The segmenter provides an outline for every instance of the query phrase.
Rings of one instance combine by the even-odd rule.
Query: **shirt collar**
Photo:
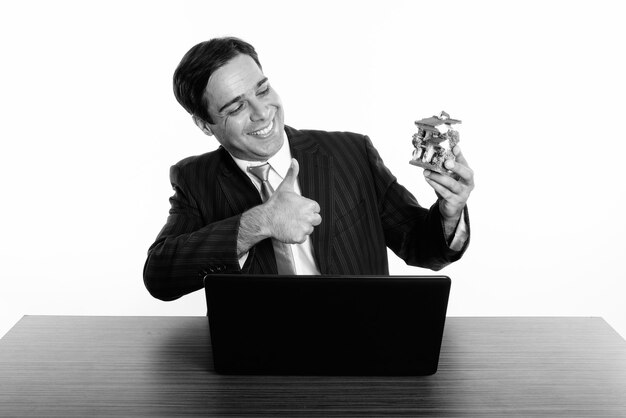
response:
[[[275,171],[283,178],[285,177],[291,164],[291,160],[292,158],[288,138],[286,132],[284,132],[284,141],[281,147],[277,153],[266,161],[249,161],[238,158],[229,153],[237,165],[245,174],[249,175],[247,168],[251,166],[256,166],[264,164],[268,162]]]

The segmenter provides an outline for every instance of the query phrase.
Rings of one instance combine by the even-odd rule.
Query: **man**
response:
[[[202,288],[204,276],[212,273],[291,274],[389,274],[386,247],[390,248],[409,264],[438,270],[461,257],[469,241],[469,224],[465,204],[474,185],[473,174],[459,148],[455,148],[456,163],[449,162],[447,167],[455,173],[458,180],[425,170],[425,179],[440,197],[430,209],[422,208],[385,166],[368,137],[344,132],[300,131],[284,125],[283,107],[279,97],[264,74],[253,46],[235,38],[218,38],[194,46],[183,58],[174,75],[174,90],[177,99],[204,133],[217,139],[221,146],[215,151],[185,159],[170,168],[170,177],[175,193],[170,199],[171,207],[167,222],[150,248],[144,270],[144,282],[150,293],[159,299],[170,300]]]

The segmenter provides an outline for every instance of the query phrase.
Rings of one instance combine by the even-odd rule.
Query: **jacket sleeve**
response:
[[[378,199],[378,208],[385,236],[386,245],[408,264],[437,271],[449,264],[461,258],[469,243],[469,218],[467,214],[467,208],[463,211],[468,237],[460,250],[456,251],[451,249],[446,240],[443,227],[443,220],[439,210],[439,202],[435,202],[429,209],[420,206],[414,196],[405,188],[398,183],[395,177],[384,164],[380,156],[368,138],[366,138],[366,147],[368,159],[375,183],[376,192]]]
[[[144,283],[151,295],[162,300],[174,300],[184,295],[200,289],[204,286],[203,280],[206,274],[216,272],[232,273],[241,271],[237,255],[237,238],[241,214],[206,224],[201,215],[198,203],[187,185],[179,167],[175,165],[170,168],[170,179],[175,193],[170,199],[171,208],[166,223],[149,249],[144,269]]]

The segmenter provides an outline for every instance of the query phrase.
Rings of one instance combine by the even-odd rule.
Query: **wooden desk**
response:
[[[45,416],[49,417],[230,415],[301,416],[465,416],[496,417],[511,416],[626,417],[626,342],[600,318],[448,318],[438,373],[427,377],[327,377],[221,376],[213,372],[207,317],[92,317],[26,316],[0,342],[0,416]]]

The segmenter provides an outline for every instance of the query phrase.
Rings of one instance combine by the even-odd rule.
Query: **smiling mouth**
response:
[[[249,135],[258,136],[262,137],[266,136],[272,131],[274,124],[274,120],[272,119],[267,127],[264,128],[253,132],[250,132]]]

